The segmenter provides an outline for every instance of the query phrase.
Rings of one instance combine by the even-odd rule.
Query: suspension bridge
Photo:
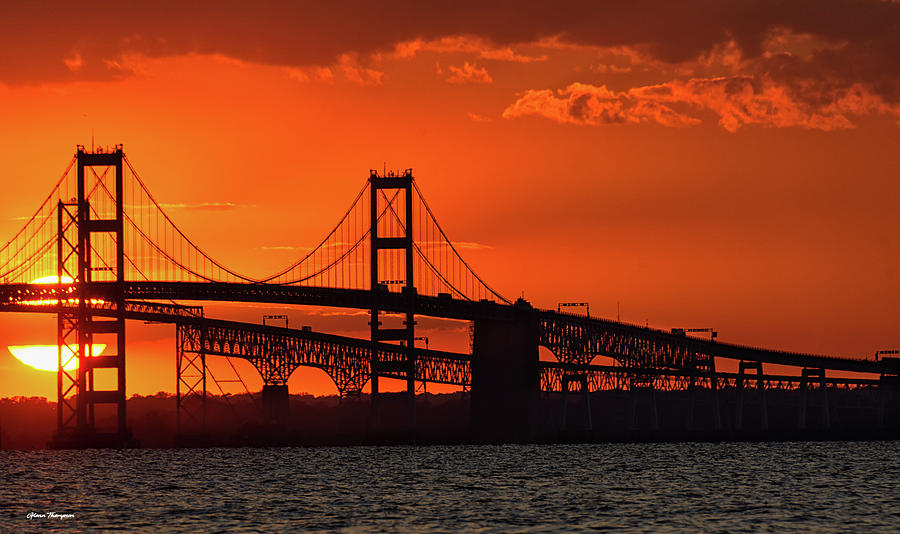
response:
[[[900,361],[890,358],[871,360],[832,357],[734,345],[663,330],[534,307],[522,299],[511,302],[486,283],[465,260],[439,224],[410,171],[371,174],[342,217],[316,247],[282,269],[265,276],[250,276],[222,264],[192,241],[169,216],[120,146],[87,152],[80,146],[49,194],[20,229],[0,250],[0,311],[46,313],[57,315],[58,368],[57,447],[129,444],[126,411],[126,321],[137,320],[176,324],[177,397],[179,425],[203,425],[206,393],[206,356],[243,357],[255,366],[264,381],[263,405],[287,403],[287,379],[300,366],[318,367],[331,377],[341,396],[359,395],[367,385],[377,405],[381,378],[404,380],[409,398],[409,425],[415,425],[415,384],[429,382],[458,385],[470,389],[472,429],[489,439],[529,439],[533,434],[536,405],[542,390],[561,393],[564,425],[566,396],[574,384],[583,396],[587,425],[591,425],[589,393],[606,390],[641,392],[684,390],[692,394],[685,425],[694,424],[694,392],[742,391],[753,384],[762,397],[760,425],[766,426],[766,390],[801,390],[805,403],[807,389],[851,388],[881,391],[898,380]],[[204,316],[203,307],[183,305],[181,301],[213,301],[341,307],[369,312],[370,338],[358,339],[314,331],[219,320]],[[416,348],[416,316],[464,320],[473,324],[470,354]],[[97,429],[95,406],[114,406],[117,416],[115,429]],[[737,373],[716,370],[716,359],[739,361]],[[797,372],[777,375],[763,373],[763,364],[786,366]],[[556,362],[540,361],[538,347],[547,347],[556,358]],[[108,340],[106,353],[97,356],[92,349],[98,340]],[[721,426],[718,399],[711,408],[713,425]],[[113,377],[114,389],[94,379],[101,372]],[[594,365],[596,356],[612,358],[613,365]]]

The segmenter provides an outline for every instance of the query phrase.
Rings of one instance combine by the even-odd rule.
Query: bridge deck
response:
[[[707,355],[722,358],[792,366],[874,374],[899,374],[900,368],[895,361],[887,360],[878,361],[782,351],[703,340],[636,325],[600,319],[485,301],[478,302],[451,298],[447,295],[436,297],[417,294],[415,314],[461,320],[496,319],[511,318],[520,311],[533,311],[544,324],[577,332],[582,336],[616,336],[637,345],[652,343],[675,353]],[[180,282],[142,282],[125,282],[125,298],[132,300],[179,300],[268,303],[370,309],[375,297],[372,291],[273,284]],[[72,286],[24,284],[0,284],[0,300],[5,311],[26,311],[55,312],[58,307],[52,303],[62,294],[63,299],[72,299]],[[173,309],[171,315],[160,314],[158,310],[142,309],[136,302],[126,312],[128,318],[151,321],[192,322],[191,314]],[[396,292],[385,292],[378,295],[379,309],[400,312],[405,311],[406,301],[403,294]],[[113,296],[114,283],[91,283],[89,297],[102,301]],[[618,357],[615,352],[599,352],[596,348],[585,350],[586,354]],[[661,367],[678,367],[669,361]]]

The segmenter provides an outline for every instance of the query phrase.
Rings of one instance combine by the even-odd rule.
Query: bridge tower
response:
[[[54,448],[119,447],[137,446],[126,426],[125,368],[124,247],[123,209],[124,205],[123,146],[118,144],[112,152],[86,152],[82,146],[77,146],[77,202],[60,202],[58,209],[58,282],[61,288],[71,280],[76,307],[63,308],[64,300],[60,299],[58,317],[58,431],[50,445]],[[106,406],[112,406],[116,412],[113,428],[97,428],[96,414]],[[92,307],[111,305],[118,311],[113,319],[101,318],[92,314]],[[102,356],[95,353],[96,341],[105,341],[106,349]],[[98,196],[93,206],[90,197],[101,189],[109,194],[105,197]],[[110,188],[107,184],[110,169],[114,172],[114,187]],[[74,358],[78,367],[71,371],[64,368]],[[105,168],[99,174],[94,168]]]
[[[385,173],[380,176],[376,170],[370,171],[370,281],[371,297],[370,322],[372,343],[370,380],[373,406],[378,417],[377,405],[379,392],[379,377],[386,375],[406,377],[409,408],[409,427],[413,428],[415,424],[415,382],[416,372],[415,349],[415,313],[416,291],[413,273],[413,205],[412,170],[408,169],[401,173]],[[405,318],[402,328],[382,328],[380,317],[388,308],[389,284],[403,283],[401,292]],[[396,196],[384,195],[383,191],[393,191],[402,195],[404,214],[399,214],[405,220],[399,228],[390,228],[386,224],[379,225],[379,198],[387,198],[385,208],[389,212],[394,207],[386,205]],[[400,341],[406,348],[405,361],[384,360],[378,350],[379,343],[384,341]],[[394,251],[403,251],[404,260],[403,279],[398,278],[399,274],[382,267],[381,260],[384,251],[391,255]],[[395,279],[384,279],[385,274]],[[382,235],[382,229],[390,235]]]

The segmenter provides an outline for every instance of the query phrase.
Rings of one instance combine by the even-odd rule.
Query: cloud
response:
[[[625,91],[614,92],[603,86],[575,83],[562,90],[528,90],[503,112],[503,117],[509,119],[532,115],[546,118],[561,123],[589,125],[654,122],[667,127],[682,127],[700,124],[701,119],[687,112],[709,111],[719,116],[718,124],[732,133],[749,124],[770,127],[799,127],[829,131],[854,127],[850,117],[871,114],[891,114],[900,118],[900,105],[890,104],[861,84],[855,84],[847,88],[807,86],[801,91],[767,76],[736,75],[727,77],[695,78],[684,81],[676,80],[660,84],[636,87]]]
[[[638,99],[626,92],[613,92],[606,87],[575,83],[561,91],[541,90],[529,90],[503,112],[503,117],[509,119],[532,115],[540,116],[561,123],[589,125],[638,123],[653,122],[672,127],[680,127],[699,124],[700,120],[678,112],[657,100],[648,98]]]
[[[83,60],[80,53],[76,52],[71,57],[63,59],[63,62],[67,68],[71,71],[76,72],[80,70],[83,66]]]
[[[632,71],[632,67],[628,66],[618,66],[614,64],[599,64],[591,67],[591,71],[592,70],[599,73],[609,73],[618,74],[629,73]]]
[[[499,47],[480,37],[469,35],[460,35],[449,37],[445,37],[427,42],[421,39],[398,43],[395,47],[393,54],[395,58],[410,59],[422,52],[429,52],[445,54],[455,53],[460,54],[473,54],[483,59],[508,62],[529,63],[547,60],[547,55],[533,56],[515,51],[512,47],[508,46]]]
[[[562,0],[551,3],[494,2],[390,0],[378,3],[359,0],[337,0],[333,2],[261,0],[257,2],[230,0],[212,3],[161,0],[151,3],[92,2],[90,9],[62,0],[7,2],[0,23],[0,81],[13,84],[90,79],[114,79],[131,73],[119,60],[127,54],[161,57],[191,54],[219,54],[249,62],[296,68],[339,65],[343,54],[357,54],[361,59],[371,54],[453,48],[471,51],[486,59],[529,61],[535,59],[516,52],[517,46],[549,39],[580,46],[639,48],[658,60],[673,63],[695,60],[731,40],[746,61],[762,57],[771,34],[780,31],[809,35],[841,47],[815,52],[811,65],[842,78],[847,86],[860,82],[877,88],[873,90],[891,102],[900,96],[897,90],[900,4],[878,0],[797,0],[790,2],[735,0],[729,2],[642,0],[627,2],[598,2],[594,0]],[[799,67],[784,63],[786,69]]]
[[[346,80],[361,85],[381,85],[385,73],[365,67],[360,61],[359,57],[355,54],[343,54],[339,60],[338,68],[343,74]]]
[[[334,83],[334,73],[332,69],[328,67],[307,67],[303,68],[297,67],[286,67],[285,70],[289,78],[301,82],[319,82]]]
[[[486,116],[471,112],[467,113],[467,117],[474,122],[485,123],[493,122],[491,118]]]
[[[259,0],[253,3],[235,0],[208,3],[161,0],[151,3],[93,2],[90,9],[62,0],[7,2],[0,23],[0,83],[13,85],[88,80],[115,80],[132,75],[139,66],[128,58],[155,58],[197,54],[281,67],[297,80],[330,80],[336,76],[363,85],[381,84],[384,73],[372,67],[380,57],[412,57],[424,51],[470,54],[482,61],[537,62],[548,57],[520,52],[580,47],[625,51],[639,61],[668,66],[681,75],[709,82],[667,81],[679,102],[696,108],[695,95],[706,94],[714,101],[700,106],[719,114],[724,127],[733,129],[745,124],[794,124],[823,129],[847,127],[854,109],[891,113],[900,99],[900,3],[877,0],[734,0],[730,2],[646,0],[601,3],[594,0],[561,0],[553,3],[497,2],[388,0],[384,2],[337,0],[333,2]],[[663,99],[631,95],[609,98],[583,90],[560,117],[584,122],[653,121],[677,126],[695,122]],[[464,64],[449,79],[461,82],[488,82],[485,70]],[[530,93],[510,115],[537,103],[559,107],[544,93]],[[767,105],[777,106],[777,113],[761,110]],[[721,82],[722,77],[735,76],[733,81]],[[728,72],[704,72],[715,67]]]
[[[287,245],[274,245],[272,246],[261,246],[260,249],[268,251],[286,251],[305,250],[307,251],[312,249],[309,247],[299,247]]]
[[[475,242],[453,241],[452,244],[457,250],[478,250],[491,249],[494,248],[490,245]],[[418,241],[417,239],[416,244],[420,247],[424,248],[433,246],[440,247],[446,243],[443,241]]]
[[[467,242],[457,241],[453,242],[453,246],[458,250],[480,250],[490,249],[494,248],[490,245],[474,242]]]
[[[447,69],[453,74],[447,78],[447,82],[455,84],[489,84],[494,82],[485,68],[477,66],[466,61],[461,67],[450,65]]]

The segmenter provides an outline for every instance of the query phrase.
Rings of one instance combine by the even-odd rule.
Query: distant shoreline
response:
[[[282,423],[262,421],[258,395],[208,396],[207,431],[185,425],[180,433],[176,427],[175,396],[163,393],[150,396],[134,396],[128,400],[129,427],[142,448],[298,446],[307,447],[373,445],[441,445],[495,443],[609,443],[779,441],[855,441],[900,439],[900,410],[888,403],[883,427],[879,428],[876,421],[877,401],[862,393],[849,391],[830,392],[828,427],[820,405],[810,401],[806,428],[797,428],[798,394],[792,391],[768,393],[768,430],[759,427],[759,405],[754,395],[747,395],[742,412],[743,429],[735,428],[735,392],[720,391],[721,430],[712,428],[711,396],[699,394],[695,401],[695,429],[686,429],[684,415],[687,404],[685,392],[656,392],[658,415],[655,430],[648,398],[621,391],[608,391],[591,393],[592,430],[586,428],[582,400],[571,394],[567,402],[566,428],[561,428],[561,402],[559,394],[543,394],[532,434],[515,439],[497,439],[473,433],[469,418],[469,393],[417,395],[417,427],[411,432],[406,426],[406,398],[401,394],[384,398],[380,426],[373,426],[371,405],[367,395],[342,400],[335,396],[290,395],[290,413]],[[0,398],[0,448],[7,450],[46,449],[56,430],[55,403],[39,397]]]

